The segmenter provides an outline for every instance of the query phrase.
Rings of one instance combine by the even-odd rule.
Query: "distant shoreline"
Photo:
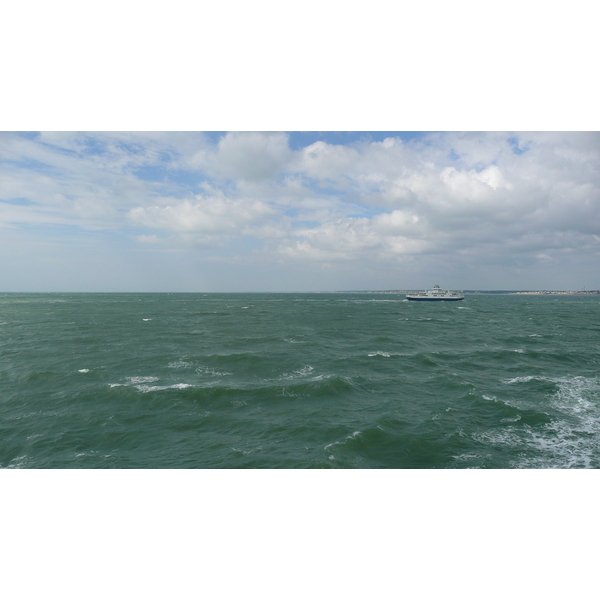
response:
[[[508,294],[514,294],[537,295],[595,295],[600,294],[600,290],[591,290],[589,291],[527,291],[505,292]],[[489,292],[481,292],[484,293],[491,293]]]
[[[494,295],[600,295],[600,290],[574,291],[569,291],[539,290],[535,291],[521,290],[460,290],[467,294]],[[388,294],[408,294],[416,292],[421,290],[347,290],[343,291],[321,292],[319,293],[365,293]]]

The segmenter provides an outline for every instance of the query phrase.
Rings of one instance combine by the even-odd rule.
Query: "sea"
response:
[[[0,467],[11,469],[594,469],[600,467],[600,296],[559,295],[468,294],[461,302],[410,302],[400,293],[266,293],[262,294],[142,293],[0,293]]]

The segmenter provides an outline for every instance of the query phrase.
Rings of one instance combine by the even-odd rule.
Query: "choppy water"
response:
[[[577,296],[500,296],[470,295],[461,303],[414,303],[392,294],[0,294],[0,468],[596,468],[600,466],[600,298]]]

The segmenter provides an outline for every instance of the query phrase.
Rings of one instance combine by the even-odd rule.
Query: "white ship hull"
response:
[[[443,290],[436,284],[433,289],[417,293],[418,294],[406,294],[406,299],[413,301],[457,301],[464,300],[464,295],[457,292],[447,290]]]

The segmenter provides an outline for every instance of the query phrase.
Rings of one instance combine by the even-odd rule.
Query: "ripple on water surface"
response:
[[[600,468],[600,385],[597,373],[600,355],[595,324],[600,304],[596,297],[578,299],[468,296],[461,306],[409,303],[401,295],[349,294],[257,294],[253,295],[191,294],[0,294],[0,466],[7,468],[179,468]]]

